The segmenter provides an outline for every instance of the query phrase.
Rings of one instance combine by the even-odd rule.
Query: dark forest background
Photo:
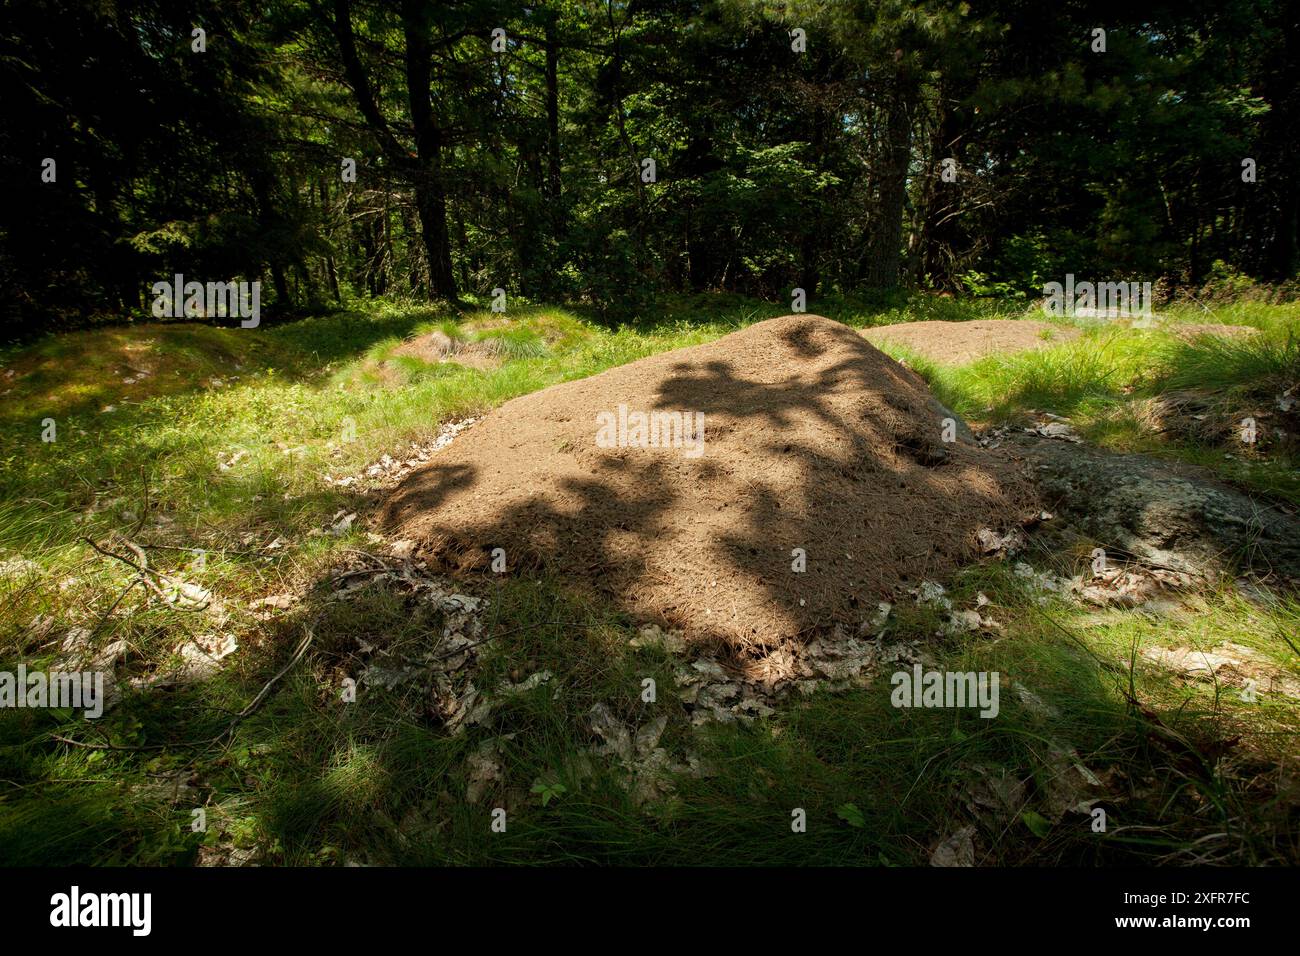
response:
[[[262,279],[264,306],[290,313],[373,295],[463,301],[501,288],[533,300],[587,302],[606,312],[630,312],[662,292],[723,290],[774,298],[912,288],[1030,296],[1068,271],[1096,278],[1162,280],[1163,289],[1194,288],[1219,275],[1274,283],[1297,275],[1297,139],[1300,129],[1300,4],[1271,0],[1178,0],[1174,2],[862,0],[556,0],[532,4],[487,0],[230,0],[41,0],[4,3],[0,40],[0,161],[6,186],[0,209],[0,318],[5,338],[91,320],[148,315],[150,284],[181,272],[190,280]],[[55,159],[55,182],[42,182],[43,159]],[[1243,181],[1245,158],[1255,160],[1257,182]],[[944,159],[955,160],[956,182],[941,177]],[[355,183],[342,176],[347,158],[356,161]],[[493,30],[504,30],[504,50],[493,50]]]

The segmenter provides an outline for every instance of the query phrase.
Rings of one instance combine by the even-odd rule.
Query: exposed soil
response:
[[[397,487],[380,515],[391,536],[410,539],[436,565],[453,572],[488,571],[495,547],[505,549],[507,572],[543,566],[613,599],[635,617],[681,628],[689,639],[717,638],[734,647],[769,646],[784,637],[862,623],[902,584],[940,576],[979,555],[978,531],[1013,527],[1037,511],[1034,493],[1004,452],[981,449],[959,430],[955,441],[944,442],[945,419],[956,418],[936,401],[920,378],[882,353],[851,328],[816,315],[795,315],[761,322],[711,343],[662,354],[512,400],[490,413]],[[690,448],[637,445],[598,446],[598,414],[617,415],[620,405],[633,412],[673,411],[704,414],[702,453],[692,458]],[[806,551],[806,571],[792,570],[794,548]]]
[[[1077,329],[1036,320],[981,320],[965,322],[929,321],[897,324],[868,329],[861,334],[874,345],[888,343],[906,348],[937,364],[957,366],[971,363],[991,355],[1005,355],[1058,345],[1076,338],[1082,333]]]

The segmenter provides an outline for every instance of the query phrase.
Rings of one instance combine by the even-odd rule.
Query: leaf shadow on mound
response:
[[[595,411],[617,403],[600,397],[586,408],[556,410],[556,404],[577,393],[585,403],[602,384],[614,396],[627,392],[623,379],[588,379],[586,391],[539,393],[515,402],[484,430],[477,425],[446,452],[449,457],[407,477],[380,511],[381,524],[394,536],[411,537],[436,566],[454,573],[489,570],[493,548],[504,548],[511,574],[545,567],[605,595],[631,616],[680,627],[690,636],[744,649],[863,620],[901,583],[944,574],[975,556],[975,534],[981,527],[1005,527],[1027,517],[1029,496],[1009,461],[962,441],[941,441],[946,412],[911,373],[885,357],[851,329],[818,317],[794,316],[773,321],[776,353],[762,371],[706,352],[697,363],[666,359],[648,407],[704,413],[705,453],[693,462],[675,448],[595,448]],[[795,570],[796,548],[807,554],[806,570]],[[532,470],[546,467],[542,486]],[[795,364],[782,375],[783,356]]]

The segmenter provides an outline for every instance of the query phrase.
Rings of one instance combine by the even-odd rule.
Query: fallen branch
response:
[[[169,597],[150,576],[176,589],[180,594],[180,587],[184,582],[150,568],[147,562],[147,557],[141,548],[129,540],[123,538],[125,546],[136,555],[138,562],[102,547],[88,537],[83,536],[81,540],[91,546],[96,552],[119,561],[134,569],[137,573],[139,582],[143,584],[166,604],[176,606],[177,602]],[[181,610],[205,610],[209,602],[189,608],[177,608]]]
[[[250,703],[234,716],[223,729],[212,737],[177,743],[125,746],[79,741],[53,733],[50,738],[78,748],[97,750],[133,752],[204,747],[214,744],[232,732],[240,722],[253,714],[262,704],[275,686],[304,656],[314,639],[314,633],[308,627],[304,636],[289,660],[263,687]]]

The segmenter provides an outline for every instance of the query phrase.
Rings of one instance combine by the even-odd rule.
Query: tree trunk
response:
[[[443,132],[435,123],[430,96],[432,59],[430,7],[418,0],[403,0],[401,14],[406,48],[405,61],[408,100],[417,149],[414,156],[398,142],[379,108],[356,47],[348,0],[334,0],[333,28],[346,75],[363,116],[390,162],[412,180],[415,190],[416,207],[421,226],[421,236],[428,261],[430,298],[456,301],[458,297],[452,264],[442,166]]]
[[[1272,107],[1264,120],[1267,139],[1271,141],[1270,155],[1272,169],[1263,174],[1271,180],[1267,188],[1274,200],[1274,218],[1270,240],[1265,248],[1265,275],[1276,280],[1286,280],[1295,277],[1300,269],[1300,194],[1292,186],[1290,180],[1300,156],[1300,101],[1300,15],[1293,6],[1281,5],[1279,55],[1276,61],[1279,65],[1274,78],[1265,88],[1265,97]]]
[[[545,90],[547,121],[547,138],[548,170],[547,187],[548,199],[557,204],[561,196],[562,183],[561,172],[561,157],[559,136],[558,75],[558,41],[555,26],[555,17],[551,16],[545,22]],[[553,214],[558,224],[562,224],[563,217],[559,213],[558,208],[553,207]]]
[[[283,267],[277,261],[271,261],[269,266],[277,298],[276,303],[279,308],[284,309],[290,307],[292,303],[289,292]]]
[[[458,299],[452,261],[442,169],[443,134],[434,119],[430,95],[432,50],[430,40],[429,7],[418,0],[402,0],[402,20],[406,46],[406,72],[408,99],[415,135],[419,167],[416,171],[416,206],[428,262],[430,299]]]
[[[940,119],[932,140],[928,166],[925,172],[924,203],[915,278],[919,285],[928,278],[933,288],[957,291],[958,282],[953,274],[954,252],[961,244],[961,221],[957,213],[961,205],[963,185],[960,170],[964,169],[962,145],[966,126],[965,117],[950,105],[959,98],[945,84],[940,87],[939,101]],[[957,182],[945,183],[940,177],[942,159],[953,158],[959,171]]]
[[[868,252],[864,280],[869,288],[886,289],[896,286],[899,276],[904,211],[911,146],[911,83],[901,75],[896,78],[889,104],[877,206],[878,220]]]
[[[804,289],[808,297],[815,295],[820,281],[820,264],[824,241],[824,218],[819,209],[810,216],[800,241],[800,260],[798,280],[799,286]],[[821,170],[827,167],[827,136],[830,117],[826,110],[816,107],[812,112],[810,143],[813,163]]]
[[[336,303],[341,303],[341,297],[336,262],[331,250],[323,256],[326,278],[332,297]],[[328,181],[322,177],[319,181],[319,191],[322,215],[322,220],[327,231],[331,229],[330,217],[331,212]]]

